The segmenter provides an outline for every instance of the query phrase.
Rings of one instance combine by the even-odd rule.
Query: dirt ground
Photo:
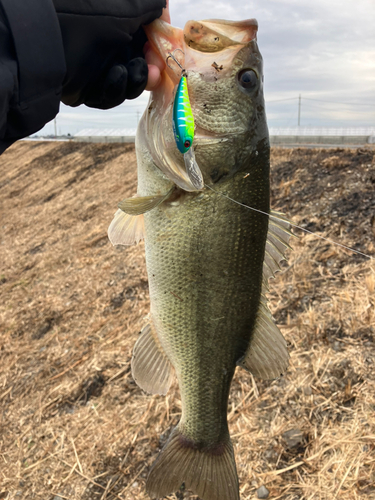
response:
[[[0,268],[0,499],[75,500],[146,500],[145,481],[149,469],[172,427],[178,422],[181,408],[176,382],[166,397],[145,395],[133,382],[130,371],[131,351],[149,309],[148,288],[142,245],[113,249],[107,238],[107,229],[119,201],[136,193],[136,166],[134,145],[22,142],[11,147],[0,159],[1,255]],[[286,375],[273,382],[263,382],[238,369],[232,385],[228,413],[237,462],[242,500],[257,498],[258,487],[266,486],[270,499],[296,500],[375,499],[375,261],[296,230],[299,238],[294,239],[287,263],[271,284],[270,305],[277,322],[289,344],[291,363]],[[286,213],[295,223],[375,257],[375,149],[280,149],[272,150],[272,207]]]

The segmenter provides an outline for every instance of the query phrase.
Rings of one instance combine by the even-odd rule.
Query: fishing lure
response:
[[[169,67],[168,61],[170,58],[178,65],[181,70],[181,77],[177,88],[173,105],[173,116],[172,123],[175,140],[178,149],[184,156],[185,165],[188,176],[195,189],[199,190],[203,189],[204,185],[203,177],[199,167],[195,159],[193,144],[195,127],[194,123],[194,119],[189,99],[187,81],[187,72],[176,58],[175,53],[177,51],[184,52],[177,48],[173,53],[169,53],[166,62]]]
[[[180,81],[178,85],[173,107],[173,130],[177,146],[180,152],[184,154],[189,150],[192,145],[194,137],[194,118],[192,112],[188,94],[187,81],[187,76],[185,70],[183,70]]]

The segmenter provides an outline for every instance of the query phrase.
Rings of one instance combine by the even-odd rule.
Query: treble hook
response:
[[[177,59],[175,55],[176,50],[177,51],[180,51],[184,56],[185,54],[181,49],[177,48],[171,53],[167,53],[169,54],[167,58],[166,59],[166,63],[169,68],[173,70],[173,68],[169,65],[168,60],[171,59],[178,65],[182,72],[182,75],[186,75],[186,71],[181,64]]]

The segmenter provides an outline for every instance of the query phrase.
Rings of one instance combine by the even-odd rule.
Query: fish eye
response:
[[[252,92],[257,88],[258,84],[258,76],[254,70],[250,69],[244,69],[239,72],[237,76],[239,85],[241,90],[246,93],[250,93]]]
[[[186,140],[184,144],[185,149],[186,148],[189,148],[190,146],[190,141],[188,140]]]

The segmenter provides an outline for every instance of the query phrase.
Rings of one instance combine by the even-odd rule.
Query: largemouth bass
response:
[[[239,490],[234,455],[227,424],[227,406],[231,381],[238,364],[264,380],[276,378],[286,370],[289,358],[284,338],[274,323],[266,302],[268,279],[278,268],[290,238],[289,223],[280,215],[270,211],[269,165],[270,149],[263,94],[263,76],[262,59],[256,42],[257,22],[253,20],[240,22],[218,21],[188,22],[182,31],[159,20],[145,28],[153,48],[166,60],[172,53],[178,64],[170,57],[159,87],[151,96],[149,105],[140,122],[136,139],[138,171],[138,196],[121,202],[109,229],[110,240],[115,244],[131,244],[144,237],[151,306],[149,323],[142,331],[133,350],[132,371],[135,381],[149,394],[166,394],[175,373],[180,387],[182,403],[182,417],[150,471],[146,487],[151,497],[161,497],[183,488],[191,490],[204,500],[239,500]],[[176,89],[181,77],[181,67],[185,71],[187,87],[195,128],[193,144],[195,160],[204,182],[202,189],[196,187],[186,168],[183,154],[178,150],[173,130],[173,111]]]

